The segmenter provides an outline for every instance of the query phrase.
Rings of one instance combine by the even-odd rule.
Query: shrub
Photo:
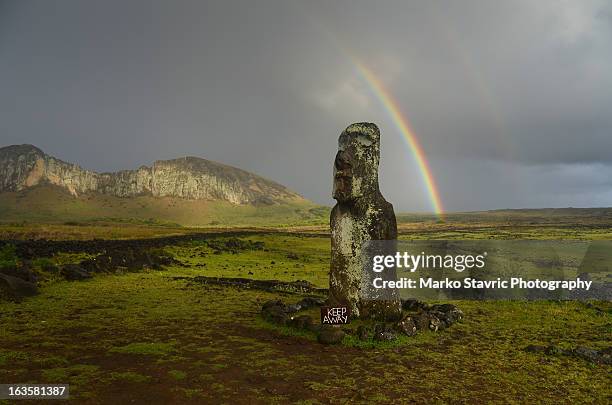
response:
[[[10,244],[6,244],[0,248],[0,268],[7,267],[12,267],[17,266],[18,262],[18,257],[16,253],[16,249],[14,245]]]
[[[40,268],[42,270],[48,272],[55,272],[59,269],[54,263],[51,259],[42,257],[44,258],[37,258],[32,261],[33,265]]]

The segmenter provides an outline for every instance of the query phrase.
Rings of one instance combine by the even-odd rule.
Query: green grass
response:
[[[118,381],[136,383],[143,383],[151,381],[151,376],[146,376],[136,372],[128,371],[126,372],[113,372],[109,374],[110,379],[114,381]]]
[[[168,373],[173,379],[178,380],[183,380],[187,377],[187,373],[184,372],[179,370],[170,370]]]
[[[238,255],[227,252],[220,254],[214,254],[212,249],[207,246],[205,242],[199,241],[167,248],[168,251],[181,261],[189,265],[189,268],[176,268],[172,270],[186,276],[201,274],[214,277],[238,277],[258,279],[297,280],[306,280],[320,287],[328,286],[329,257],[330,241],[326,238],[283,235],[254,235],[243,239],[262,242],[266,245],[264,250],[251,250],[243,251]]]
[[[18,263],[18,258],[16,254],[16,250],[14,245],[10,244],[6,244],[0,248],[0,268],[16,266]]]
[[[140,196],[132,198],[122,198],[98,194],[87,194],[76,198],[60,188],[53,186],[39,186],[19,192],[6,192],[0,194],[0,221],[6,224],[12,224],[13,228],[30,223],[39,223],[62,224],[73,228],[108,223],[137,228],[169,228],[160,232],[187,226],[203,227],[256,226],[262,227],[304,225],[321,225],[326,223],[329,213],[329,208],[323,207],[303,199],[298,199],[268,206],[236,205],[221,201],[191,200],[167,197],[159,198],[148,196]],[[109,237],[115,237],[109,229]],[[116,235],[121,235],[120,229]]]
[[[95,365],[85,364],[77,364],[67,367],[63,367],[49,368],[42,371],[42,378],[49,382],[62,383],[69,382],[84,385],[90,383],[92,378],[96,378],[98,375],[99,367]]]
[[[174,343],[154,342],[144,342],[140,343],[131,343],[127,345],[119,347],[112,348],[109,352],[114,353],[119,353],[140,355],[153,356],[166,356],[175,352]]]
[[[9,366],[16,362],[26,361],[30,359],[29,353],[25,352],[15,351],[8,351],[0,350],[0,366]]]
[[[465,320],[439,333],[422,333],[390,343],[362,342],[349,335],[340,347],[323,347],[315,342],[315,334],[272,325],[262,320],[258,311],[265,300],[280,298],[287,302],[297,302],[302,296],[192,284],[172,277],[199,275],[289,280],[304,279],[324,288],[328,281],[330,243],[327,237],[266,234],[243,238],[264,242],[265,249],[216,254],[206,244],[195,241],[165,248],[190,267],[170,267],[163,271],[148,271],[118,275],[98,275],[86,283],[50,282],[43,286],[41,294],[19,303],[0,303],[0,382],[69,382],[74,400],[95,403],[139,403],[151,398],[167,403],[241,402],[253,398],[265,403],[296,403],[483,402],[604,403],[611,397],[609,378],[611,367],[568,356],[525,352],[526,345],[555,345],[566,349],[583,346],[601,350],[610,346],[612,304],[598,302],[593,309],[580,302],[454,301],[465,313]],[[83,256],[61,254],[49,259],[55,264],[81,260]]]

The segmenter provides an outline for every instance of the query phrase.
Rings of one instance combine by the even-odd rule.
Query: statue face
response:
[[[334,164],[334,169],[333,198],[340,202],[347,202],[357,197],[352,191],[357,187],[353,187],[353,177],[351,161],[349,154],[341,150],[340,149],[337,153]]]
[[[377,187],[378,180],[379,137],[378,128],[372,124],[352,124],[340,136],[338,143],[338,150],[334,164],[334,177],[333,198],[340,202],[346,202],[353,201],[361,197],[366,193],[371,192],[373,187]]]

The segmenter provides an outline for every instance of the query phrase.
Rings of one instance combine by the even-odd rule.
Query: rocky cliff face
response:
[[[52,184],[66,189],[74,196],[94,192],[121,197],[131,197],[139,195],[167,196],[189,199],[200,199],[228,201],[234,204],[272,204],[303,199],[302,197],[281,185],[240,169],[195,157],[188,157],[163,161],[157,161],[150,167],[144,166],[137,169],[108,173],[97,173],[60,160],[46,154],[32,145],[14,145],[0,148],[0,192],[18,191],[41,184]]]

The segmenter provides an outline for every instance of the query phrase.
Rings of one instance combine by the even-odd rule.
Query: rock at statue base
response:
[[[376,324],[374,330],[374,340],[379,341],[392,341],[396,340],[397,336],[396,332],[395,332],[391,326],[384,324]]]
[[[315,326],[315,325],[314,321],[312,317],[308,315],[299,315],[301,316],[294,317],[289,320],[287,324],[292,327],[298,329],[313,330]]]
[[[357,328],[356,334],[360,341],[365,341],[369,340],[370,336],[370,332],[369,332],[368,328],[363,325],[362,325]]]
[[[420,312],[413,317],[417,330],[421,331],[430,330],[436,332],[440,327],[441,321],[433,314],[429,312]]]
[[[345,336],[345,332],[338,327],[327,325],[323,325],[321,328],[317,338],[318,342],[322,344],[337,344],[341,343]]]
[[[279,300],[275,300],[271,301],[267,301],[262,307],[261,313],[263,318],[267,321],[273,323],[280,325],[285,325],[289,319],[289,317],[286,310],[286,306]]]
[[[412,316],[409,315],[402,318],[395,326],[398,331],[403,334],[407,336],[412,336],[417,333],[417,329],[416,324]]]
[[[84,280],[92,278],[91,274],[85,270],[81,266],[74,264],[67,264],[61,268],[60,274],[67,280],[72,281],[77,281]]]

